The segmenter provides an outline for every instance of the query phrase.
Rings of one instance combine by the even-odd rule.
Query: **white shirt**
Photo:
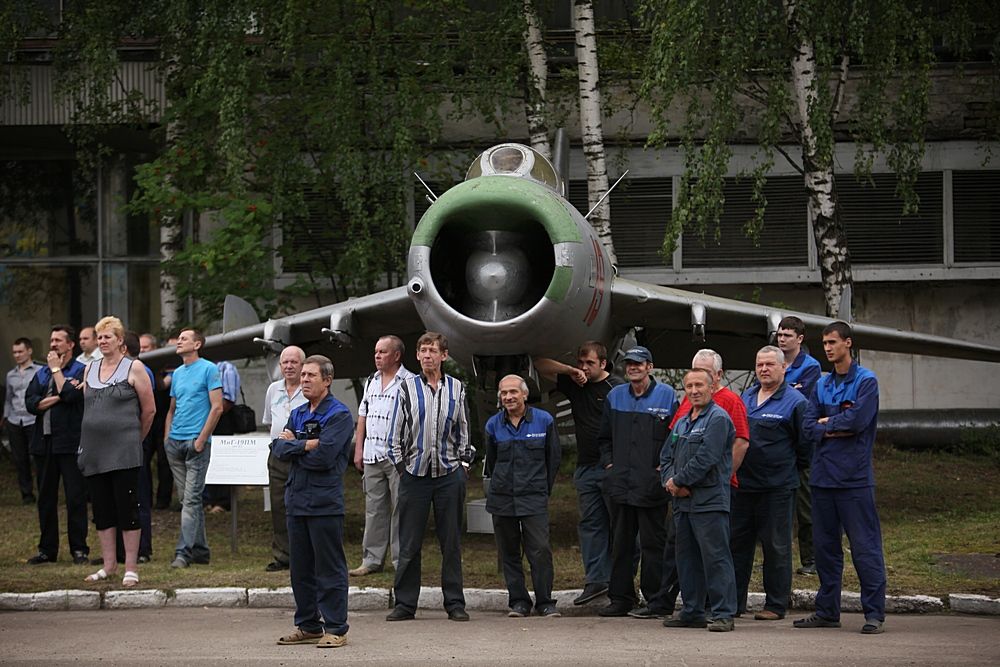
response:
[[[91,363],[95,361],[101,360],[103,356],[99,348],[95,348],[91,353],[82,352],[76,359],[80,362],[86,365]]]
[[[391,420],[399,387],[404,381],[414,376],[412,372],[401,366],[384,391],[382,387],[383,380],[381,371],[377,371],[370,379],[365,388],[365,392],[358,411],[359,417],[365,417],[365,437],[363,451],[363,463],[372,464],[387,459]]]
[[[272,439],[278,437],[287,424],[291,411],[297,407],[307,402],[306,398],[302,395],[301,386],[297,387],[293,395],[289,397],[286,390],[284,378],[269,384],[266,394],[262,423],[270,426],[270,435]]]

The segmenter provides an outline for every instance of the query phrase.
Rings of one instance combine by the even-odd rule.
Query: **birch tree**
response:
[[[575,49],[578,66],[579,94],[579,107],[583,147],[587,168],[588,201],[589,207],[594,207],[603,195],[608,191],[609,185],[603,135],[601,94],[599,86],[599,69],[593,5],[592,0],[573,0],[573,24],[575,35]],[[612,264],[618,264],[612,238],[610,202],[606,199],[591,215],[589,219],[607,253]]]
[[[546,109],[547,98],[548,62],[544,44],[542,25],[533,0],[523,0],[524,22],[525,22],[524,41],[529,67],[525,79],[525,112],[528,125],[530,146],[551,160],[551,149],[548,136],[548,127]]]
[[[869,178],[874,160],[881,155],[898,176],[897,194],[904,202],[904,213],[914,213],[919,202],[913,189],[923,156],[931,67],[935,61],[935,36],[947,35],[957,57],[968,49],[973,32],[983,32],[992,43],[992,60],[997,64],[999,41],[996,3],[973,0],[955,0],[947,13],[935,14],[931,5],[900,0],[865,2],[854,0],[745,0],[741,2],[704,3],[699,0],[646,0],[640,13],[651,38],[642,90],[652,109],[654,127],[649,144],[662,145],[681,142],[686,160],[684,179],[664,242],[664,252],[672,253],[683,229],[716,230],[724,201],[721,190],[735,141],[745,141],[747,127],[759,147],[750,173],[757,214],[746,226],[751,235],[760,230],[766,206],[762,188],[778,154],[801,173],[817,250],[827,316],[837,316],[853,283],[850,254],[838,208],[834,156],[836,141],[852,141],[857,147],[854,163],[856,178]],[[842,117],[847,86],[853,90],[849,117]],[[798,155],[783,150],[788,142],[799,145]]]

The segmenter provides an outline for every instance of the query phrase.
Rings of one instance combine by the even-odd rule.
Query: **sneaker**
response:
[[[539,614],[544,617],[561,617],[561,613],[557,609],[554,604],[545,606],[540,610],[539,609]]]
[[[317,632],[308,632],[297,628],[294,632],[288,635],[282,637],[277,641],[277,645],[317,644],[324,636],[323,631]]]
[[[57,560],[55,558],[51,558],[46,554],[42,552],[38,552],[35,556],[28,558],[26,562],[28,564],[35,565],[42,564],[53,563]]]
[[[817,571],[816,567],[814,563],[810,563],[800,567],[796,570],[796,574],[808,576],[817,576]]]
[[[322,638],[317,643],[317,648],[338,648],[346,645],[347,641],[346,635],[324,634]]]
[[[573,600],[573,604],[578,606],[583,605],[607,593],[608,589],[608,583],[587,583],[579,596]]]
[[[398,621],[413,620],[415,617],[413,613],[405,610],[404,608],[397,606],[386,616],[386,621],[391,621],[389,622]]]
[[[361,564],[363,565],[356,568],[349,570],[348,573],[351,576],[366,576],[381,571],[381,567]]]
[[[839,620],[832,620],[826,619],[815,614],[811,615],[811,616],[796,620],[793,623],[793,627],[798,628],[806,628],[810,629],[815,628],[838,628],[842,626]]]
[[[632,608],[630,604],[617,602],[611,602],[606,606],[598,610],[598,615],[602,617],[623,617],[627,616]]]
[[[712,632],[727,632],[735,630],[734,621],[732,618],[716,618],[711,621],[708,626],[708,630]]]
[[[142,554],[144,555],[138,555],[137,562],[140,564],[145,564],[150,562],[151,560],[151,555]]]
[[[874,619],[866,621],[861,630],[861,634],[880,634],[884,632],[883,621]]]
[[[188,562],[184,559],[182,557],[178,556],[171,562],[170,567],[176,569],[181,569],[186,568],[189,566]]]
[[[634,608],[628,612],[628,616],[640,619],[660,619],[670,615],[669,613],[663,610],[646,605]]]
[[[470,620],[469,616],[465,609],[460,607],[456,607],[448,611],[448,619],[452,621],[465,622]]]
[[[265,567],[265,572],[276,572],[290,569],[288,564],[283,564],[277,561],[273,561]]]
[[[76,565],[89,565],[90,561],[88,553],[81,551],[76,551],[72,553],[73,559],[73,563]]]
[[[669,618],[663,621],[663,626],[669,628],[705,628],[709,625],[706,619],[686,619],[679,617],[677,618]]]
[[[520,604],[516,604],[511,607],[507,615],[511,618],[522,618],[526,617],[530,615],[530,607],[527,605],[522,603]]]
[[[757,620],[769,621],[780,620],[784,618],[784,614],[779,614],[773,611],[764,609],[766,610],[757,611],[754,615],[754,619]]]

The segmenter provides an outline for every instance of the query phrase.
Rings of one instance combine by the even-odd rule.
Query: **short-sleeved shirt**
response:
[[[569,375],[559,374],[556,379],[556,387],[570,402],[575,428],[577,448],[577,466],[590,466],[600,464],[600,453],[597,441],[597,436],[600,428],[606,397],[613,387],[623,384],[625,380],[610,374],[604,379],[597,382],[589,382],[582,386],[576,384]]]
[[[363,449],[363,461],[369,465],[387,459],[390,435],[390,425],[400,385],[407,379],[413,377],[413,373],[401,365],[388,386],[383,390],[381,372],[377,372],[371,376],[366,385],[364,395],[358,409],[358,417],[365,417],[365,437]]]
[[[211,407],[210,392],[215,389],[222,389],[222,384],[218,367],[212,362],[200,358],[190,364],[184,364],[175,370],[172,377],[170,394],[176,403],[169,437],[175,440],[189,440],[197,438],[201,432],[208,417]]]
[[[270,384],[266,392],[262,423],[270,426],[270,435],[272,439],[277,438],[284,429],[292,410],[307,402],[306,398],[302,394],[300,385],[290,398],[287,392],[284,378]]]

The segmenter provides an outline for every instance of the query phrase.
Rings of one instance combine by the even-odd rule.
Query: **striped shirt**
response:
[[[461,381],[444,373],[435,387],[430,386],[422,373],[404,380],[400,386],[391,423],[390,461],[397,466],[401,461],[410,475],[438,477],[444,476],[456,470],[463,462],[471,464],[476,453],[469,436],[465,391]]]
[[[363,461],[367,464],[373,464],[385,460],[388,456],[388,445],[390,438],[390,423],[394,410],[399,388],[404,381],[415,374],[401,366],[391,380],[388,386],[383,390],[382,386],[383,380],[382,374],[379,370],[371,376],[365,387],[364,396],[358,408],[358,417],[365,417],[365,436],[363,446]]]

